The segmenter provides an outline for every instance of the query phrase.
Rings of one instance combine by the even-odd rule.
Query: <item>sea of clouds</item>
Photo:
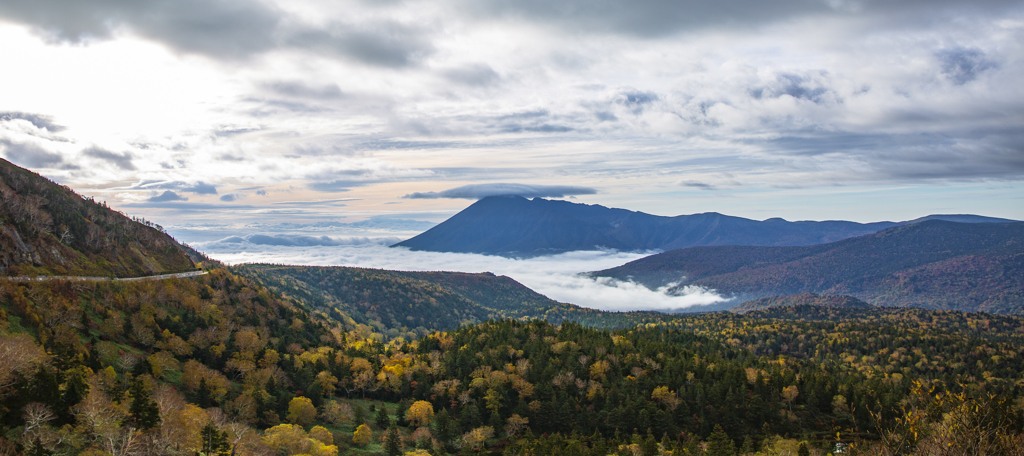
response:
[[[250,263],[266,263],[323,266],[347,266],[396,270],[486,272],[508,276],[550,298],[585,307],[611,311],[650,310],[670,311],[698,309],[702,306],[725,302],[725,298],[709,290],[698,287],[685,287],[681,294],[667,294],[668,287],[652,290],[638,284],[611,279],[586,277],[579,273],[611,268],[652,254],[604,250],[580,251],[522,259],[476,254],[428,252],[388,247],[402,239],[397,237],[339,237],[268,234],[252,234],[243,236],[229,236],[216,241],[198,242],[191,245],[213,258],[229,264]]]

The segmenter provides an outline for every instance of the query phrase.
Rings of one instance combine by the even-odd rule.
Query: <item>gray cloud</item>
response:
[[[977,49],[963,48],[955,48],[940,51],[936,55],[941,63],[941,73],[952,81],[955,85],[963,85],[976,79],[979,74],[996,66],[994,62],[988,59],[985,53]]]
[[[187,201],[189,198],[183,197],[172,191],[168,190],[162,193],[162,194],[152,197],[147,200],[149,202],[160,203],[178,201]]]
[[[238,200],[244,197],[244,195],[235,193],[231,193],[233,194],[225,194],[219,197],[220,201],[229,202],[233,202]]]
[[[697,0],[667,1],[663,0],[609,0],[598,2],[583,0],[565,0],[553,2],[548,0],[456,0],[461,8],[473,15],[490,18],[502,18],[513,17],[548,23],[563,29],[595,33],[618,33],[643,37],[657,37],[677,32],[716,28],[747,28],[801,16],[824,15],[848,16],[856,14],[866,16],[914,15],[929,14],[941,9],[954,8],[962,11],[965,5],[957,0],[912,0],[897,2],[882,0],[863,0],[854,2],[811,0],[790,0],[766,4],[753,0],[724,0],[712,2]],[[1000,10],[1014,7],[1020,3],[1010,0],[984,0],[971,3],[970,9]]]
[[[297,48],[329,53],[372,65],[392,67],[407,66],[423,55],[429,54],[432,48],[421,31],[394,22],[350,24],[335,24],[326,29],[307,24],[266,2],[251,0],[98,0],[88,1],[66,0],[11,0],[0,3],[0,17],[27,24],[52,41],[78,43],[111,38],[117,30],[126,28],[142,36],[164,43],[181,52],[201,54],[221,59],[243,59],[272,50],[284,48]]]
[[[216,186],[200,181],[193,183],[188,183],[180,181],[143,181],[133,186],[134,189],[157,190],[176,190],[195,194],[208,195],[217,195]]]
[[[27,121],[34,125],[37,128],[46,130],[51,133],[55,133],[60,132],[66,129],[66,127],[55,124],[52,117],[48,116],[21,112],[0,112],[0,121],[23,120]]]
[[[434,49],[424,31],[395,22],[380,22],[355,25],[336,25],[327,29],[306,29],[298,31],[288,37],[287,44],[292,47],[337,55],[371,65],[395,68],[409,66],[415,63],[421,58],[432,53]]]
[[[452,198],[467,199],[479,199],[491,196],[521,196],[526,198],[543,197],[552,197],[559,198],[571,195],[588,195],[598,193],[595,189],[587,187],[551,185],[537,185],[506,183],[493,183],[491,184],[474,184],[462,186],[438,192],[417,192],[405,195],[401,198],[418,199]]]
[[[263,84],[265,88],[279,95],[302,98],[308,98],[320,100],[328,100],[342,98],[343,94],[337,84],[315,85],[299,81],[276,81]]]
[[[281,20],[282,13],[262,2],[229,0],[140,0],[136,1],[100,0],[84,2],[72,0],[12,0],[0,3],[0,15],[32,26],[55,41],[76,42],[109,38],[117,29],[125,26],[146,37],[166,43],[179,50],[225,58],[244,57],[271,49],[275,45],[273,33]]]
[[[689,180],[687,181],[680,182],[680,185],[688,187],[696,188],[702,190],[716,190],[716,187],[710,184],[698,181]]]
[[[749,90],[750,95],[756,99],[769,98],[778,98],[784,95],[790,96],[794,98],[812,101],[816,103],[820,102],[829,90],[826,85],[816,80],[810,76],[805,76],[797,74],[785,73],[777,76],[776,80],[767,85],[755,87]],[[817,76],[824,76],[822,73]]]
[[[71,170],[72,169],[81,169],[78,165],[66,162],[63,156],[57,153],[48,151],[34,144],[17,142],[4,138],[0,138],[0,146],[2,146],[6,157],[12,162],[20,166],[32,169],[43,168]]]
[[[105,150],[94,146],[81,151],[84,155],[106,161],[114,165],[123,170],[135,170],[137,169],[132,161],[133,157],[129,152],[117,153]]]
[[[445,70],[442,74],[450,81],[469,86],[483,87],[492,85],[497,83],[501,80],[501,76],[488,65],[484,64],[475,64],[462,67]]]

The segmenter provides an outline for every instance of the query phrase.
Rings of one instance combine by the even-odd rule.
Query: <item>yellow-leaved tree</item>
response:
[[[353,435],[352,440],[354,444],[361,445],[365,445],[369,443],[372,439],[372,430],[365,424],[360,424],[356,429]]]
[[[431,403],[426,401],[415,401],[410,407],[406,413],[406,419],[415,426],[428,426],[434,417],[434,411]]]
[[[313,423],[317,415],[317,411],[309,398],[303,397],[294,397],[289,403],[287,418],[290,422],[303,426],[307,426]]]

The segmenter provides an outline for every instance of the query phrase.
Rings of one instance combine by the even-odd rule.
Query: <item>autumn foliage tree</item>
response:
[[[409,408],[406,413],[406,419],[414,426],[428,426],[434,418],[434,411],[433,406],[430,402],[424,401],[415,401]]]
[[[363,446],[367,445],[372,439],[372,430],[366,424],[362,424],[357,427],[354,432],[352,440],[354,444],[358,445]]]

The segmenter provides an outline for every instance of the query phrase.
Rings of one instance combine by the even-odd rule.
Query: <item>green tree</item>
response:
[[[144,382],[140,379],[136,379],[131,386],[130,392],[132,399],[127,418],[127,421],[139,429],[148,429],[155,428],[160,422],[159,408],[155,402],[151,399],[150,394]]]
[[[353,425],[357,426],[365,424],[367,418],[366,411],[362,406],[357,404],[354,410],[354,414]]]
[[[387,429],[391,427],[392,421],[388,413],[385,405],[381,404],[377,409],[375,420],[376,425],[380,429]]]
[[[398,456],[402,454],[402,443],[400,434],[397,426],[391,426],[387,431],[385,438],[384,447],[385,451],[388,456]]]
[[[456,424],[452,421],[448,412],[446,409],[441,409],[435,416],[433,423],[434,434],[441,445],[450,450],[455,432]]]
[[[201,431],[202,445],[202,453],[206,455],[229,455],[231,448],[227,441],[227,434],[218,430],[212,422],[208,422]]]
[[[713,431],[708,440],[707,450],[706,455],[711,456],[734,456],[736,452],[734,443],[724,431],[720,425],[716,424]]]

